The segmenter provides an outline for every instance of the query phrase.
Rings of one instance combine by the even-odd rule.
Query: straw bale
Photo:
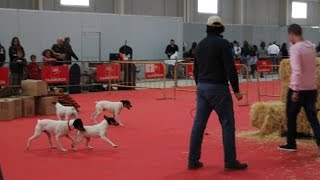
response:
[[[256,128],[260,129],[260,133],[263,135],[267,135],[278,132],[281,132],[283,128],[283,122],[285,122],[285,104],[281,102],[259,102],[252,105],[250,113],[250,118],[252,126],[256,127]]]
[[[270,135],[275,133],[282,134],[286,133],[287,131],[287,127],[286,108],[285,103],[281,102],[260,102],[256,103],[251,106],[250,117],[251,125],[259,129],[261,135]],[[297,133],[306,135],[307,136],[311,136],[313,135],[312,130],[306,117],[304,110],[302,109],[297,118]],[[318,117],[320,117],[320,113],[318,113]]]

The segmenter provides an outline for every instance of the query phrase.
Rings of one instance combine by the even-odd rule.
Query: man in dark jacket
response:
[[[66,54],[65,58],[66,64],[71,64],[72,58],[72,57],[78,61],[79,59],[75,53],[74,52],[71,45],[70,44],[70,38],[68,37],[66,37],[64,41],[65,51],[66,49]]]
[[[11,79],[11,85],[14,86],[19,86],[21,85],[21,81],[24,80],[24,75],[25,69],[27,62],[25,58],[23,56],[23,51],[19,51],[18,50],[17,55],[10,63]]]
[[[165,52],[169,59],[170,59],[170,58],[175,52],[179,51],[179,47],[176,45],[174,40],[172,39],[171,38],[170,43],[166,48],[166,51]]]
[[[61,65],[66,64],[65,62],[67,51],[64,44],[64,39],[60,38],[57,39],[57,44],[55,44],[52,46],[52,50],[54,54],[54,56],[57,60],[56,65]]]
[[[201,148],[204,132],[210,115],[213,109],[218,115],[222,128],[223,137],[224,153],[225,170],[229,171],[246,169],[249,165],[239,162],[236,158],[235,133],[235,123],[232,97],[228,85],[229,80],[233,90],[237,99],[241,101],[242,95],[239,89],[238,78],[236,69],[232,54],[232,50],[228,41],[224,39],[221,35],[224,31],[223,23],[221,18],[217,16],[213,16],[208,19],[207,30],[207,37],[200,42],[196,51],[196,57],[194,63],[194,75],[197,86],[197,110],[190,141],[189,160],[188,169],[193,170],[203,167],[203,164],[199,161],[201,156]]]
[[[6,51],[4,47],[3,47],[1,43],[0,44],[0,67],[3,67],[4,63],[6,59]]]

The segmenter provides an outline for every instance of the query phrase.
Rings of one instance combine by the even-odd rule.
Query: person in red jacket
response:
[[[39,80],[41,75],[41,70],[38,64],[37,62],[36,64],[36,57],[35,55],[31,55],[30,58],[31,62],[27,65],[27,77],[28,79],[32,79]]]

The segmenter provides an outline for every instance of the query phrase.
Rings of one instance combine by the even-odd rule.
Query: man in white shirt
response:
[[[233,46],[234,50],[234,54],[236,58],[239,58],[241,54],[241,48],[239,42],[235,41],[234,41],[233,45],[234,43],[234,48]]]
[[[268,50],[268,54],[271,58],[273,65],[279,65],[279,60],[278,56],[280,51],[280,49],[276,44],[276,42],[274,42],[268,47],[267,52]],[[276,67],[274,67],[273,70],[275,72],[277,72],[278,68]]]

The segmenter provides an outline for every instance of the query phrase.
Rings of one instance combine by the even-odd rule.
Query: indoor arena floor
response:
[[[249,106],[239,106],[235,101],[235,112],[237,132],[237,143],[238,159],[249,163],[249,169],[241,172],[224,172],[223,155],[221,139],[221,129],[215,114],[213,113],[208,124],[204,140],[202,161],[206,164],[204,168],[197,171],[187,171],[187,162],[189,139],[193,119],[195,104],[195,93],[179,92],[176,100],[155,100],[162,97],[162,92],[155,90],[140,90],[138,91],[128,91],[93,93],[75,95],[71,96],[81,105],[80,114],[86,125],[91,124],[89,118],[94,109],[95,101],[104,100],[118,101],[124,99],[130,99],[134,107],[130,110],[123,110],[121,117],[126,127],[110,127],[107,133],[109,137],[119,147],[115,149],[99,139],[93,139],[91,145],[96,148],[88,151],[83,143],[78,146],[79,150],[75,152],[71,150],[67,153],[63,153],[56,149],[50,149],[47,138],[44,134],[32,143],[30,151],[26,151],[26,141],[33,133],[37,119],[49,118],[56,119],[56,116],[47,116],[19,119],[12,121],[0,122],[1,135],[0,140],[1,145],[0,162],[5,180],[65,180],[156,180],[161,179],[165,180],[240,179],[320,179],[320,160],[317,156],[316,147],[309,143],[300,143],[299,151],[295,153],[289,153],[278,151],[277,146],[284,141],[280,139],[272,140],[266,140],[241,135],[245,132],[256,130],[250,126],[249,117]],[[256,101],[256,87],[250,86],[250,102]],[[64,146],[70,149],[69,139],[63,139]],[[171,98],[173,91],[168,90],[166,96]]]

